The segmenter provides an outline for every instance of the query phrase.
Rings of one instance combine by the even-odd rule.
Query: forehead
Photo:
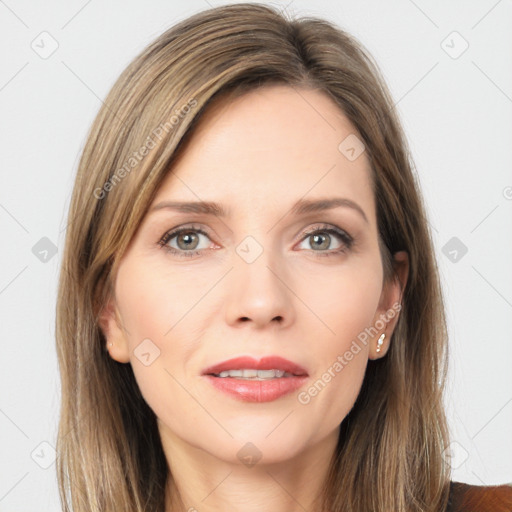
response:
[[[203,115],[194,133],[157,193],[154,203],[164,200],[201,201],[214,201],[231,206],[236,210],[247,208],[266,208],[293,203],[302,197],[312,199],[320,197],[343,196],[365,205],[368,215],[372,216],[374,211],[369,160],[365,152],[355,159],[347,158],[343,141],[361,136],[335,103],[323,92],[280,85],[259,88],[233,100],[218,102]]]

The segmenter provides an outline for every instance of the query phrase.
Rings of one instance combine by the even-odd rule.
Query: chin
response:
[[[247,416],[236,423],[225,423],[225,427],[234,438],[220,434],[205,446],[203,438],[201,444],[203,449],[215,457],[231,464],[241,464],[250,467],[256,464],[277,464],[289,461],[308,449],[312,444],[321,440],[312,438],[306,425],[291,421],[292,413],[289,419],[283,420],[287,413],[274,417],[268,417],[263,419],[252,421]],[[312,432],[318,431],[317,427]]]

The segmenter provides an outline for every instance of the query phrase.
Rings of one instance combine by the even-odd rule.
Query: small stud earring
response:
[[[377,347],[376,351],[378,354],[381,350],[381,347],[383,344],[385,336],[386,336],[385,333],[382,333],[377,342]]]

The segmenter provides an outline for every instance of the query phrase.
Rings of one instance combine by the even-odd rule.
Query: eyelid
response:
[[[313,227],[308,229],[302,233],[300,240],[302,240],[309,235],[313,233],[320,232],[333,232],[344,239],[348,242],[353,242],[353,237],[345,230],[335,225],[331,224],[323,223],[322,222],[317,224]]]
[[[170,240],[183,232],[187,232],[189,231],[196,232],[203,235],[208,237],[211,241],[212,236],[209,232],[208,228],[195,224],[184,224],[171,229],[167,230],[164,234],[160,239],[158,243],[161,245],[165,246],[169,240]]]
[[[353,250],[355,242],[355,240],[347,231],[332,224],[320,223],[320,224],[306,230],[301,236],[299,243],[304,242],[310,236],[315,233],[326,233],[330,235],[334,235],[340,239],[342,246],[341,248],[322,251],[316,251],[310,250],[310,252],[316,253],[316,256],[335,256]]]

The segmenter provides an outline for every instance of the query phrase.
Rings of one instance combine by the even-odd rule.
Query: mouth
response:
[[[245,369],[236,370],[231,370],[223,371],[217,374],[213,373],[212,376],[223,378],[236,378],[246,380],[267,380],[277,378],[287,378],[297,376],[283,370],[273,369],[267,370]]]
[[[301,366],[278,356],[268,356],[259,360],[246,356],[228,360],[207,368],[201,373],[216,389],[229,395],[239,400],[251,402],[266,402],[275,400],[301,387],[308,378],[308,372]]]

